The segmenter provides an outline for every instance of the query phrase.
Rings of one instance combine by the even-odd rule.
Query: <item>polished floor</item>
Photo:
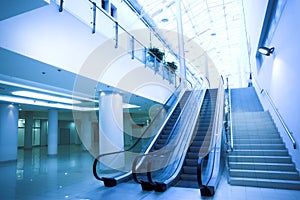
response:
[[[199,189],[195,189],[172,187],[163,193],[142,191],[140,186],[133,182],[124,183],[112,188],[105,188],[102,183],[96,180],[93,176],[91,170],[93,159],[87,151],[83,151],[81,146],[59,146],[58,156],[47,156],[47,148],[43,147],[36,147],[31,150],[18,149],[18,162],[12,162],[0,163],[0,200],[20,199],[24,200],[28,199],[32,200],[55,199],[95,200],[99,199],[104,200],[120,200],[125,199],[136,200],[140,199],[147,200],[159,199],[160,200],[177,200],[208,199],[253,200],[280,200],[284,199],[291,200],[296,200],[300,199],[300,191],[249,187],[236,186],[232,186],[227,183],[226,172],[224,173],[215,196],[208,198],[201,197]]]

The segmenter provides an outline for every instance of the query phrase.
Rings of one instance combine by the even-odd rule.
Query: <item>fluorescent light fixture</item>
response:
[[[13,82],[6,81],[4,80],[0,80],[0,84],[8,85],[10,86],[24,88],[22,89],[34,90],[40,92],[48,93],[50,94],[63,96],[73,98],[74,100],[74,98],[86,101],[94,102],[98,102],[99,101],[86,97],[79,96],[77,95],[64,93],[52,91],[51,90],[43,89],[40,88],[27,85],[25,84],[27,83],[21,84]],[[0,78],[3,78],[1,75],[0,76]]]
[[[274,49],[274,47],[269,48],[267,47],[259,47],[258,52],[263,55],[269,56],[273,53]]]
[[[70,104],[76,104],[81,103],[81,101],[75,100],[68,98],[61,97],[49,95],[47,94],[40,93],[28,91],[16,91],[12,92],[13,95],[25,97],[30,98],[43,100],[55,102]]]
[[[123,106],[124,109],[136,108],[140,108],[141,107],[137,105],[124,103]]]
[[[70,110],[85,111],[90,111],[99,110],[99,108],[82,107],[78,106],[69,105],[60,103],[51,103],[43,101],[30,99],[19,97],[8,96],[4,95],[0,95],[0,101],[3,101],[11,103],[25,104],[30,105],[46,107],[64,109]]]

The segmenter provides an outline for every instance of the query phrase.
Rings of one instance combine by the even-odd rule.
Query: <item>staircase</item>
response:
[[[183,95],[178,104],[171,115],[168,121],[165,125],[158,138],[154,144],[152,150],[158,150],[165,146],[168,142],[169,140],[170,134],[181,112],[181,111],[185,104],[188,98],[191,93],[191,91],[186,91]]]
[[[232,118],[234,149],[228,156],[229,178],[229,184],[234,185],[251,186],[272,188],[293,189],[300,189],[300,177],[280,135],[269,112],[263,110],[256,94],[254,88],[245,88],[232,90]],[[246,95],[247,99],[247,103],[242,102]],[[234,105],[240,103],[240,105]]]
[[[180,176],[179,181],[174,185],[178,187],[198,188],[199,190],[199,186],[197,180],[197,164],[200,148],[206,147],[208,148],[210,138],[205,137],[210,130],[211,132],[211,124],[213,119],[216,101],[217,95],[217,89],[210,89],[206,91],[206,93],[203,102],[196,124],[196,128],[193,136],[193,140],[187,152]]]

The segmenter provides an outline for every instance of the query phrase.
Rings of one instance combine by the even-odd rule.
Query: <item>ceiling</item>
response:
[[[130,93],[113,87],[75,74],[39,61],[5,49],[0,48],[0,60],[2,61],[0,64],[0,102],[3,101],[17,104],[20,110],[25,111],[46,111],[50,108],[57,108],[62,112],[70,112],[73,110],[97,110],[99,106],[100,91],[119,93],[122,94],[124,111],[127,112],[139,114],[148,113],[152,106],[159,104],[158,102],[136,95]],[[36,98],[32,95],[28,97],[18,96],[13,93],[17,91],[28,92],[32,92],[40,94]],[[64,103],[59,100],[56,100],[57,97],[71,100],[71,103]],[[77,87],[75,92],[74,85],[75,83],[83,85],[82,90]],[[49,99],[40,96],[43,95],[51,95]],[[137,107],[127,107],[134,105]]]
[[[169,37],[170,33],[162,30],[177,31],[178,2],[180,2],[184,40],[185,57],[190,65],[198,68],[205,64],[197,59],[201,56],[195,47],[195,44],[201,47],[208,55],[213,62],[220,74],[225,77],[230,76],[231,81],[230,83],[232,87],[241,87],[246,84],[249,73],[249,67],[247,55],[247,44],[244,19],[243,4],[242,0],[186,0],[182,1],[178,0],[128,0],[136,9],[141,18],[145,18],[152,28],[172,47],[174,52],[178,52],[177,40]]]

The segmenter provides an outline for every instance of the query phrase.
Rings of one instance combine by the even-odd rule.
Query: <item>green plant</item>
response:
[[[176,62],[166,62],[166,64],[170,69],[175,71],[178,67],[177,66],[175,63]]]
[[[152,48],[148,48],[149,53],[150,51],[150,56],[154,56],[153,55],[158,59],[158,62],[162,62],[164,58],[165,54],[165,53],[161,51],[156,47],[150,47]]]

